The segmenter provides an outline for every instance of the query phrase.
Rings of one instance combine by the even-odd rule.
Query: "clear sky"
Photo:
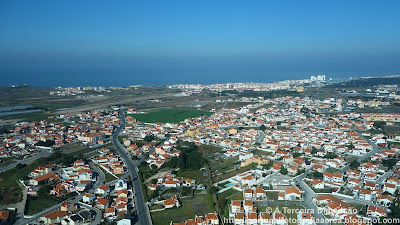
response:
[[[212,83],[216,81],[247,81],[273,80],[282,73],[282,79],[326,73],[332,77],[343,76],[400,74],[400,1],[351,1],[307,0],[303,1],[231,0],[204,0],[194,1],[188,0],[132,1],[71,1],[26,1],[4,0],[0,2],[0,75],[6,86],[14,82],[32,82],[28,78],[33,77],[66,76],[81,76],[91,78],[97,74],[105,75],[112,73],[128,79],[148,84],[150,76],[156,77],[159,83],[175,82],[184,83],[202,82],[201,76],[205,79],[202,83]]]

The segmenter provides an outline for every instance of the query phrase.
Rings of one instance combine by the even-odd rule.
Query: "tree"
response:
[[[339,156],[333,153],[329,152],[323,157],[326,158],[332,159],[335,158]]]
[[[198,150],[198,148],[194,143],[184,142],[179,142],[176,148],[181,151],[179,156],[178,158],[174,157],[172,157],[169,161],[165,163],[164,167],[172,168],[176,168],[192,170],[197,170],[201,168],[205,163],[206,161],[202,155]]]
[[[164,168],[176,168],[177,166],[178,161],[178,157],[171,157],[169,161],[165,162],[162,166]]]
[[[211,184],[208,188],[208,192],[212,195],[216,194],[216,188],[212,185]]]
[[[349,165],[351,169],[355,169],[359,167],[360,165],[360,164],[357,160],[353,160]]]
[[[0,134],[6,134],[10,133],[10,131],[4,127],[0,127]]]
[[[140,140],[136,141],[135,143],[139,148],[143,146],[144,144],[144,142],[142,141],[138,141]]]
[[[225,198],[219,198],[218,200],[218,204],[220,208],[221,209],[225,209],[227,201]]]
[[[395,164],[396,166],[397,160],[395,159],[385,159],[387,160],[382,160],[382,165],[386,167],[390,170],[392,169]]]
[[[301,153],[296,152],[294,153],[293,154],[294,159],[295,158],[301,156]]]
[[[319,172],[316,171],[312,173],[313,180],[314,179],[322,179],[323,178],[323,174]]]
[[[287,169],[282,166],[280,170],[280,172],[282,175],[286,175],[288,173]]]
[[[264,170],[265,169],[269,170],[273,165],[274,164],[273,161],[269,161],[267,164],[263,164],[262,166]]]
[[[147,142],[150,142],[154,140],[154,136],[150,135],[148,135],[144,137],[146,138],[142,139]]]
[[[382,121],[375,121],[373,126],[377,129],[384,129],[384,127],[386,124],[386,122]]]
[[[346,146],[350,149],[354,149],[355,147],[353,143],[350,143],[350,144]]]
[[[265,125],[261,125],[260,128],[260,130],[265,131],[266,129]]]
[[[311,154],[315,155],[316,154],[318,153],[318,150],[314,147],[312,147]]]

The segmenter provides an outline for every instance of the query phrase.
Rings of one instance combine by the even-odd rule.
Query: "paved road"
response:
[[[260,130],[256,131],[258,132],[258,137],[256,138],[255,143],[259,144],[263,144],[262,143],[266,135],[264,131]]]
[[[48,155],[53,154],[50,151],[46,150],[41,150],[39,153],[34,156],[21,160],[17,160],[16,162],[5,167],[0,168],[0,173],[11,169],[15,167],[20,163],[21,164],[25,164],[40,158],[50,156]]]
[[[91,189],[94,190],[95,190],[101,186],[103,185],[103,184],[106,180],[104,172],[97,166],[92,162],[89,162],[90,167],[93,168],[94,172],[96,172],[97,176],[96,182]]]
[[[303,180],[304,178],[308,173],[308,171],[306,171],[306,172],[299,176],[294,179],[300,186],[302,190],[303,192],[304,190],[304,200],[305,206],[313,211],[313,216],[319,221],[324,221],[325,219],[325,217],[320,213],[315,205],[312,201],[313,197],[317,196],[313,190],[306,184],[305,184]],[[327,223],[317,223],[323,225],[327,225]]]
[[[394,175],[394,172],[391,170],[385,173],[385,174],[381,176],[376,180],[376,184],[380,185],[384,184],[384,181],[391,176]],[[396,170],[395,168],[394,170]]]
[[[372,142],[368,139],[361,135],[361,132],[358,132],[358,134],[368,142],[373,148],[373,150],[364,155],[357,158],[357,161],[361,163],[363,161],[366,159],[370,159],[369,158],[377,153],[382,151],[384,149],[382,149],[373,142]],[[340,173],[343,173],[349,169],[350,168],[348,165],[339,170]]]
[[[113,134],[112,138],[112,142],[118,151],[118,152],[123,159],[131,175],[132,179],[133,186],[135,193],[135,207],[137,212],[139,225],[148,225],[152,224],[151,222],[150,213],[147,205],[143,197],[141,184],[137,172],[137,168],[138,162],[134,163],[131,158],[131,157],[126,151],[118,140],[118,136],[125,126],[125,122],[126,123],[124,114],[121,109],[119,114],[121,122]]]

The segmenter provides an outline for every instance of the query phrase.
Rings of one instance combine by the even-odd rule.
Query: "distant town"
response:
[[[125,87],[76,87],[38,88],[26,86],[7,87],[4,91],[21,98],[0,106],[0,224],[119,224],[189,225],[200,224],[217,225],[233,224],[238,225],[395,224],[400,224],[400,160],[400,85],[399,76],[331,79],[324,75],[316,75],[304,80],[291,80],[272,83],[232,83],[205,85],[197,84],[180,84],[156,87],[137,85]],[[25,98],[25,91],[38,93],[38,97]]]

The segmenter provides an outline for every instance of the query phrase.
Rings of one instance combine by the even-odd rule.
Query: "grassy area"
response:
[[[103,172],[105,174],[106,182],[107,183],[116,179],[114,176],[113,176],[108,172],[103,169],[104,168],[99,167]]]
[[[229,216],[229,205],[230,205],[232,200],[244,200],[243,195],[243,193],[235,190],[234,189],[230,189],[226,191],[225,191],[220,194],[218,194],[218,199],[226,199],[226,204],[224,208],[221,213],[226,217]]]
[[[264,157],[269,155],[273,153],[265,151],[264,151],[256,149],[256,151],[255,149],[252,153],[255,155],[264,156]]]
[[[4,173],[0,174],[0,179],[4,179],[0,181],[0,205],[6,205],[19,202],[22,200],[22,188],[18,185],[18,181],[11,175],[14,173],[7,174],[7,175]],[[13,172],[17,172],[16,168],[15,170],[14,168]]]
[[[239,191],[233,189],[229,189],[225,191],[219,194],[218,193],[218,198],[221,199],[226,199],[229,204],[232,200],[243,200],[243,193]]]
[[[94,151],[98,149],[106,148],[112,146],[112,144],[110,141],[109,143],[93,148],[87,148],[77,151],[73,152],[67,155],[73,156],[77,156],[82,155],[89,152]]]
[[[126,135],[120,135],[122,136],[118,136],[118,140],[123,146],[123,139],[129,137]]]
[[[29,215],[35,214],[44,210],[58,203],[62,202],[71,197],[77,194],[74,192],[58,197],[49,194],[50,190],[54,189],[53,188],[56,184],[52,182],[44,185],[40,185],[40,188],[38,192],[38,196],[32,197],[33,196],[28,196],[25,213]]]
[[[207,181],[208,183],[208,176],[203,176],[203,172],[201,171],[186,171],[178,170],[176,175],[181,177],[188,178],[196,180],[196,183],[199,184],[206,184]]]
[[[363,208],[364,205],[352,203],[350,205],[359,211]]]
[[[390,105],[392,106],[384,106],[381,108],[357,108],[356,107],[355,112],[362,113],[399,113],[400,111],[400,107],[394,106]]]
[[[200,116],[207,115],[207,116],[212,114],[212,112],[205,111],[199,110],[186,110],[166,109],[168,110],[163,110],[151,112],[152,113],[142,114],[135,114],[130,116],[135,117],[138,121],[143,122],[161,122],[165,123],[169,122],[174,123],[178,123],[186,119],[187,118],[199,117]]]
[[[271,191],[267,192],[266,193],[268,200],[276,200],[277,202],[278,198],[278,192],[269,192]]]
[[[399,134],[400,132],[400,126],[385,126],[384,129],[385,133],[390,134]]]
[[[58,203],[58,201],[53,198],[52,198],[47,195],[42,196],[34,198],[30,198],[27,202],[27,206],[26,204],[27,209],[26,213],[29,215],[32,215],[41,211],[54,205]]]
[[[237,156],[235,157],[234,157],[222,160],[223,159],[218,160],[212,159],[214,158],[209,159],[210,164],[212,171],[217,171],[217,169],[220,173],[224,173],[224,172],[229,170],[234,169],[234,162],[238,161],[239,159],[239,157]]]
[[[219,152],[220,152],[222,148],[220,147],[215,146],[211,145],[207,145],[203,144],[204,145],[199,145],[198,147],[198,151],[205,157],[214,155],[214,153]]]
[[[6,120],[10,120],[27,121],[38,121],[42,120],[51,121],[55,121],[54,118],[55,114],[48,113],[44,112],[38,112],[36,113],[30,113],[18,114],[6,116],[2,116],[1,119]]]
[[[179,222],[188,219],[193,219],[197,215],[204,215],[211,212],[214,212],[215,210],[212,197],[210,194],[198,194],[193,197],[181,199],[181,203],[182,207],[178,208],[167,209],[163,211],[155,212],[152,213],[152,219],[154,225],[169,225],[171,221],[175,222]]]
[[[2,162],[0,163],[0,167],[5,167],[9,165],[14,163],[15,157],[8,157],[6,158],[2,158]]]
[[[249,170],[250,169],[255,168],[256,164],[250,164],[250,165],[243,167],[240,168],[236,170],[223,174],[220,175],[215,178],[215,182],[217,182],[231,177]]]
[[[334,168],[330,167],[326,169],[326,172],[333,173],[335,173],[339,171],[339,169]]]

